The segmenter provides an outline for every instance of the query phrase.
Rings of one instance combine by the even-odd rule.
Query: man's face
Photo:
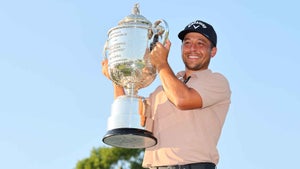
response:
[[[211,57],[213,57],[216,53],[216,47],[211,48],[211,43],[206,37],[199,33],[193,32],[191,32],[186,34],[183,40],[182,45],[182,58],[185,65],[188,70],[190,70],[194,71],[207,69],[210,62]]]

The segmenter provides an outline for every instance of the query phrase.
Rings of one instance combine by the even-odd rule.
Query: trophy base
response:
[[[125,148],[130,148],[134,149],[145,148],[151,147],[157,144],[157,140],[152,134],[152,133],[146,130],[131,128],[120,128],[116,129],[113,129],[108,131],[104,137],[102,141],[106,144],[116,147]]]

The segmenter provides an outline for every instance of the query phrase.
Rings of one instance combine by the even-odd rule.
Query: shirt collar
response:
[[[209,74],[213,72],[209,69],[205,69],[205,70],[196,71],[191,74],[191,77],[196,77],[198,78],[202,76],[207,76],[205,75]],[[178,72],[176,76],[179,80],[183,81],[184,80],[185,72],[186,71],[182,71]]]

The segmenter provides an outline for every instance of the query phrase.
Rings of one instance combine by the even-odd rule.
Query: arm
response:
[[[156,43],[156,47],[152,50],[151,55],[151,63],[155,66],[159,73],[159,75],[164,91],[168,98],[178,109],[185,110],[199,108],[203,107],[202,106],[202,100],[200,95],[197,91],[192,88],[190,88],[183,83],[179,80],[178,79],[173,72],[167,60],[171,44],[168,40],[165,45],[164,47],[161,43]]]

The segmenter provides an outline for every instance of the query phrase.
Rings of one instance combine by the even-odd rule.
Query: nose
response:
[[[195,51],[197,49],[196,44],[192,43],[190,47],[190,51]]]

